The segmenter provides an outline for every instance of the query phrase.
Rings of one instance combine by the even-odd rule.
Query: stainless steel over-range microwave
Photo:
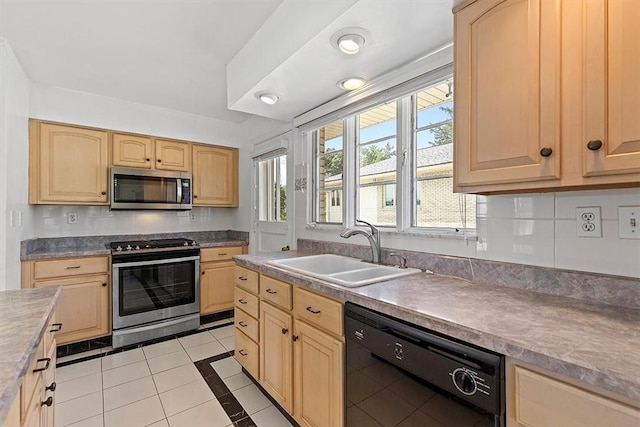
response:
[[[131,210],[135,209],[144,210],[152,209],[165,210],[190,210],[192,206],[192,174],[185,172],[180,172],[114,167],[110,170],[111,196],[110,209],[118,210],[127,209]]]

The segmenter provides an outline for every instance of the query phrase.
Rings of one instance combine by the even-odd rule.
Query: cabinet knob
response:
[[[596,151],[600,149],[601,148],[603,144],[601,140],[592,140],[587,143],[587,148],[592,151]]]
[[[548,147],[545,147],[540,150],[540,155],[543,157],[547,157],[551,156],[551,155],[553,151],[552,149]]]
[[[160,163],[161,163],[161,159],[157,159],[157,162]]]
[[[293,334],[292,339],[294,342],[298,340],[299,338],[299,336],[298,335],[294,335]]]
[[[52,396],[49,396],[46,400],[42,401],[41,402],[41,406],[46,406],[51,407],[53,403],[53,399]]]
[[[201,274],[204,275],[205,275],[206,272],[204,271],[203,270]]]
[[[148,162],[152,159],[149,158],[144,159]]]
[[[45,387],[45,391],[46,390],[54,392],[56,390],[57,386],[56,382],[52,382],[50,386]]]
[[[106,191],[102,191],[101,194],[102,195],[106,195],[107,194]]]
[[[194,195],[193,198],[198,198],[198,196],[196,195]]]
[[[286,328],[282,328],[281,332],[282,332],[283,335],[286,335],[288,333],[288,329]]]
[[[106,287],[107,285],[106,281],[105,283],[104,281],[102,284],[103,287]]]

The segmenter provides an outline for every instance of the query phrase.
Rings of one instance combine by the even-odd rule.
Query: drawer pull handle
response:
[[[289,330],[286,328],[282,328],[282,330],[281,330],[283,335],[286,335],[287,334]]]
[[[246,356],[249,354],[244,350],[239,350],[239,352],[242,356]]]
[[[52,396],[49,396],[46,400],[42,401],[41,402],[41,406],[46,406],[51,407],[53,403],[53,399]]]
[[[50,330],[51,333],[60,331],[62,328],[62,323],[53,323],[52,325],[53,329]]]
[[[309,306],[305,309],[308,311],[313,314],[320,314],[321,312],[321,310],[313,310],[311,306]]]
[[[269,289],[266,289],[266,292],[273,295],[273,294],[277,294],[277,291],[270,289],[272,288],[267,288]]]
[[[34,368],[33,373],[40,372],[48,369],[50,365],[51,359],[52,358],[41,358],[36,360],[39,362],[45,361],[46,362],[44,367],[35,369]]]
[[[243,281],[247,281],[248,280],[247,278],[243,276],[239,276],[239,278],[238,276],[239,280]]]
[[[240,299],[238,300],[240,304],[247,304],[247,300],[246,302],[244,299]]]
[[[67,266],[66,269],[68,270],[75,269],[79,269],[82,267],[80,266]]]
[[[221,256],[225,256],[228,254],[226,253],[220,253],[217,255]]]
[[[54,392],[56,390],[57,386],[56,382],[52,382],[50,386],[46,387],[45,386],[45,390],[51,391]]]
[[[297,335],[294,335],[293,334],[292,339],[295,343],[299,338],[299,336]]]
[[[244,328],[248,326],[247,324],[242,321],[240,321],[239,320],[238,325]]]

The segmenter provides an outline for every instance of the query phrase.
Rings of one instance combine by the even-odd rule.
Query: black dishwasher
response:
[[[453,339],[357,305],[347,302],[345,306],[346,374],[345,414],[347,427],[403,426],[454,426],[467,427],[504,426],[505,421],[504,376],[504,356]]]

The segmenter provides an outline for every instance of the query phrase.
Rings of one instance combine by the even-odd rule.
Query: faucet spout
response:
[[[353,228],[345,230],[339,235],[344,238],[348,238],[359,233],[367,238],[370,244],[372,252],[372,262],[379,264],[381,256],[380,241],[380,235],[379,231],[376,227],[369,223],[361,220],[356,220],[357,223],[362,223],[369,226],[371,231],[363,230],[359,228]]]

